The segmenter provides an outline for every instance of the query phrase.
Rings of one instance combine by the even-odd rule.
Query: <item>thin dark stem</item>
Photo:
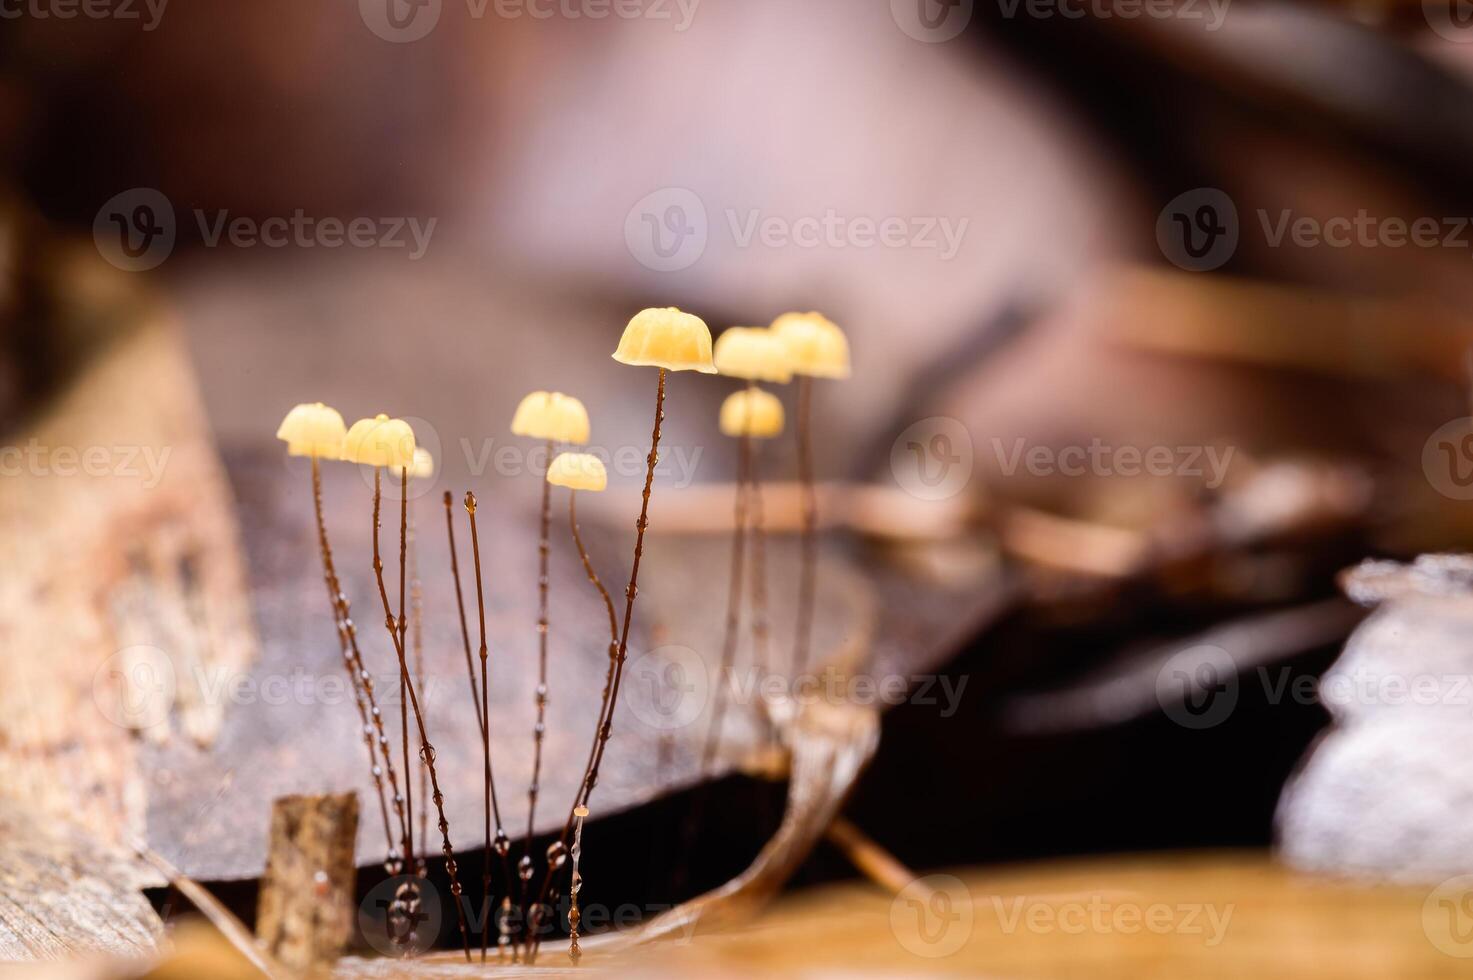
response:
[[[754,455],[749,473],[750,513],[750,526],[752,538],[752,616],[753,654],[758,673],[759,690],[772,670],[769,645],[769,629],[765,561],[765,520],[762,490],[759,473],[760,452]]]
[[[538,587],[539,593],[539,614],[537,622],[538,642],[538,683],[535,691],[536,719],[534,727],[533,761],[528,791],[528,813],[523,856],[519,863],[519,875],[522,881],[521,896],[523,908],[527,908],[533,872],[532,852],[536,807],[538,798],[548,692],[547,679],[549,619],[549,570],[551,507],[551,484],[544,479],[542,485],[540,520]],[[547,440],[545,446],[549,466],[553,450],[553,441]]]
[[[809,658],[816,587],[817,541],[817,504],[814,483],[811,438],[811,378],[799,375],[798,382],[797,430],[798,460],[802,503],[801,572],[793,662],[793,676],[799,676],[806,670]]]
[[[569,522],[574,542],[589,580],[603,599],[609,618],[610,636],[608,664],[598,717],[588,759],[563,828],[555,848],[555,854],[567,847],[569,836],[575,825],[578,806],[586,804],[593,785],[591,777],[595,753],[611,707],[612,684],[618,649],[618,629],[617,616],[612,598],[596,572],[581,538],[576,511],[576,491],[569,491]],[[534,908],[540,909],[548,898],[553,878],[558,869],[549,861]]]
[[[547,702],[548,635],[549,631],[549,574],[551,503],[551,484],[544,479],[542,485],[539,549],[539,616],[537,625],[538,637],[538,686],[536,692],[536,723],[534,729],[534,750],[532,774],[528,792],[528,820],[525,846],[530,854],[538,795]],[[546,453],[550,464],[554,444],[549,440],[546,444]]]
[[[712,715],[702,754],[701,772],[703,776],[709,773],[721,738],[730,676],[734,666],[739,633],[744,577],[744,561],[747,500],[747,480],[751,465],[751,438],[744,432],[739,438],[739,452],[734,507],[734,518],[726,622]]]
[[[403,618],[397,624],[391,609],[383,577],[383,565],[379,548],[379,521],[381,498],[379,470],[375,468],[374,522],[373,537],[373,563],[387,628],[394,643],[402,684],[407,692],[420,737],[420,755],[428,769],[433,801],[436,807],[450,889],[456,908],[465,955],[468,963],[471,959],[462,888],[457,877],[458,868],[449,837],[449,825],[444,813],[443,798],[435,766],[435,751],[429,739],[415,687],[410,677],[403,641]],[[401,516],[401,557],[407,548],[407,509]],[[405,853],[413,854],[412,840]],[[407,490],[407,468],[402,475]],[[406,789],[408,780],[406,767]]]
[[[471,531],[479,627],[479,655],[481,666],[481,690],[479,722],[483,745],[483,802],[486,824],[486,839],[483,866],[483,913],[481,941],[482,961],[486,958],[491,920],[494,916],[491,900],[491,856],[492,850],[491,823],[494,818],[496,850],[500,857],[509,895],[513,881],[507,856],[506,836],[503,829],[495,787],[489,736],[489,680],[488,667],[489,651],[486,628],[484,594],[476,516],[477,502],[473,493],[467,492],[465,500]],[[512,942],[514,955],[517,947],[504,930],[498,942],[499,946]]]
[[[407,522],[408,478],[407,467],[401,469],[401,523],[399,541],[399,597],[397,624],[398,648],[401,652],[407,649],[406,636],[406,618]],[[407,720],[403,720],[404,746],[404,768],[406,775],[406,786],[409,782],[408,774],[411,770],[409,751],[409,734]],[[401,688],[408,684],[410,675],[406,661],[401,680]],[[410,814],[411,823],[413,818],[413,809],[411,801]],[[411,858],[413,861],[415,851],[411,848]],[[401,703],[401,716],[404,709]]]
[[[324,579],[333,611],[342,657],[351,682],[383,819],[388,855],[384,866],[392,876],[397,861],[383,777],[387,773],[401,823],[403,819],[402,801],[398,800],[397,782],[379,709],[374,698],[372,683],[363,668],[356,642],[356,628],[352,622],[348,602],[342,591],[325,526],[321,477],[319,460],[314,456],[311,460],[312,489],[320,555],[322,560]],[[380,748],[376,750],[375,727]],[[378,764],[381,751],[384,765]]]
[[[386,626],[400,662],[400,689],[401,727],[404,749],[404,817],[401,828],[402,836],[401,842],[405,874],[412,874],[413,848],[413,814],[411,771],[407,749],[408,741],[407,700],[405,696],[407,673],[405,668],[402,645],[390,607],[383,576],[383,565],[380,554],[379,537],[382,496],[380,468],[374,467],[373,525],[373,566],[384,610]]]
[[[454,584],[463,642],[464,655],[468,673],[469,685],[478,724],[481,725],[481,696],[478,692],[476,676],[471,647],[464,599],[453,526],[452,495],[450,491],[445,491],[443,497],[446,516],[446,523],[452,575]]]
[[[636,525],[636,540],[629,582],[625,589],[626,605],[616,657],[607,716],[598,733],[598,744],[586,784],[589,789],[596,784],[598,772],[611,732],[612,718],[617,705],[618,693],[627,656],[628,644],[637,589],[637,580],[643,552],[643,543],[648,524],[648,513],[658,453],[666,390],[666,368],[659,368],[656,405],[650,453],[647,458],[647,472],[643,489],[641,510]],[[529,953],[534,959],[541,936],[535,936]]]
[[[422,690],[425,685],[425,673],[423,639],[423,597],[418,568],[418,551],[415,540],[415,527],[411,521],[409,528],[410,568],[411,585],[410,590],[410,624],[415,680]],[[427,767],[421,763],[419,770],[419,829],[420,847],[428,840]],[[423,856],[417,860],[419,877],[424,877],[426,873],[426,862]]]

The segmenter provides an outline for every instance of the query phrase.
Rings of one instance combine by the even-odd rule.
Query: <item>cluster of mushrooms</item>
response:
[[[747,535],[752,539],[752,626],[756,665],[763,673],[772,670],[765,602],[761,485],[753,443],[778,437],[785,427],[782,402],[759,384],[784,384],[798,377],[798,466],[803,503],[801,580],[792,669],[800,673],[807,665],[816,571],[816,509],[810,440],[811,379],[849,376],[848,344],[841,330],[819,313],[785,314],[767,328],[729,327],[715,343],[702,319],[673,308],[643,310],[628,323],[613,358],[623,364],[658,368],[654,421],[622,621],[584,546],[577,521],[577,491],[600,492],[608,487],[605,466],[594,454],[552,451],[588,443],[591,423],[582,401],[558,392],[535,391],[520,402],[511,426],[513,434],[543,441],[551,458],[543,484],[539,545],[538,682],[526,829],[521,855],[513,871],[495,783],[490,740],[488,649],[475,494],[463,497],[471,538],[480,643],[474,655],[456,549],[452,496],[444,493],[447,530],[468,678],[483,749],[485,833],[480,959],[486,959],[494,917],[500,958],[534,963],[559,871],[570,860],[569,955],[577,962],[582,827],[611,731],[627,654],[658,454],[668,372],[720,373],[746,382],[720,407],[720,431],[740,441],[731,578],[719,677],[732,670],[739,629]],[[293,407],[277,430],[290,455],[310,458],[313,502],[324,579],[377,791],[387,847],[386,872],[400,880],[389,915],[392,935],[409,950],[413,946],[425,868],[414,842],[411,742],[417,740],[420,778],[428,780],[465,955],[471,959],[470,928],[420,693],[423,661],[412,671],[405,647],[419,645],[417,622],[411,639],[405,601],[408,557],[412,541],[409,484],[433,476],[434,463],[406,422],[380,414],[346,427],[340,413],[324,404],[312,403]],[[553,487],[567,488],[570,533],[588,578],[603,600],[610,623],[607,670],[590,752],[561,834],[547,850],[543,878],[533,894],[536,865],[532,853],[548,692],[548,561]],[[383,620],[398,662],[402,782],[348,600],[337,572],[323,514],[321,460],[341,460],[373,470],[372,554]],[[401,482],[397,611],[387,589],[380,540],[383,474]],[[703,754],[703,769],[711,763],[721,734],[726,685],[720,685]],[[493,917],[493,856],[501,868],[506,887]],[[417,615],[417,581],[409,616]]]

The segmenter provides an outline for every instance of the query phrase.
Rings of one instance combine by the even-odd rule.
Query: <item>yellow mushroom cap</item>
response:
[[[422,447],[416,447],[413,452],[412,462],[409,468],[409,475],[416,479],[429,479],[434,475],[435,467],[433,458],[429,451]]]
[[[625,329],[613,358],[621,363],[637,366],[655,366],[674,371],[693,370],[710,374],[717,373],[712,358],[712,341],[708,327],[700,318],[673,308],[654,308],[644,310],[633,317]]]
[[[343,446],[343,460],[364,465],[397,469],[411,467],[414,461],[415,441],[411,427],[404,421],[381,414],[374,418],[359,420],[348,430]]]
[[[774,332],[765,328],[745,327],[732,327],[723,332],[717,339],[714,346],[714,362],[718,371],[723,375],[756,381],[785,384],[791,380],[792,369],[787,347]]]
[[[589,809],[584,805],[580,805],[575,808],[574,813],[575,816],[581,818],[586,818],[589,814]]]
[[[841,329],[820,313],[787,313],[774,321],[771,328],[787,347],[792,373],[816,377],[842,379],[850,376],[850,359],[848,343]]]
[[[583,404],[576,398],[557,392],[536,391],[523,398],[516,411],[511,426],[512,434],[565,443],[586,444],[589,438],[590,426],[588,414]]]
[[[335,410],[319,402],[299,404],[288,413],[277,430],[277,438],[287,442],[289,456],[308,456],[336,459],[340,457],[346,432],[342,416]]]
[[[598,457],[589,454],[573,453],[564,453],[557,456],[549,467],[546,478],[548,483],[574,490],[583,490],[597,492],[605,490],[607,485],[607,476],[604,464]]]
[[[779,436],[784,429],[784,411],[780,400],[769,392],[759,389],[748,389],[734,393],[725,400],[720,409],[719,428],[724,435],[735,437],[745,434],[753,438],[767,439]]]

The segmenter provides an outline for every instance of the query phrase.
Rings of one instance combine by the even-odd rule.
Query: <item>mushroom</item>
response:
[[[793,373],[798,375],[797,431],[799,476],[802,489],[802,563],[793,659],[794,676],[806,670],[812,631],[812,617],[816,583],[817,543],[817,507],[812,468],[811,423],[811,378],[843,379],[851,375],[848,343],[841,329],[820,313],[786,313],[774,321],[771,328],[787,348]]]
[[[350,679],[384,823],[387,853],[383,868],[390,877],[400,875],[403,865],[403,851],[396,851],[383,779],[387,776],[403,844],[406,817],[386,733],[371,678],[364,665],[349,604],[337,573],[324,517],[320,459],[338,460],[342,455],[347,432],[341,414],[320,402],[296,405],[287,415],[276,432],[277,438],[286,442],[290,456],[305,456],[311,459],[312,498],[324,579],[338,635],[341,657]]]
[[[734,510],[732,553],[727,611],[715,703],[702,757],[702,773],[708,772],[720,740],[729,676],[734,664],[740,623],[746,528],[752,525],[752,624],[756,667],[764,677],[770,670],[765,574],[765,550],[762,529],[762,499],[752,440],[772,438],[782,433],[783,411],[779,399],[756,386],[758,382],[786,383],[793,377],[786,346],[772,331],[764,328],[734,327],[724,331],[715,344],[714,362],[720,374],[745,380],[746,387],[730,396],[721,407],[719,422],[722,433],[740,440]]]
[[[373,533],[373,565],[385,617],[385,624],[394,646],[399,666],[401,692],[407,695],[408,706],[412,709],[420,737],[420,757],[427,768],[442,837],[450,890],[456,907],[466,959],[470,961],[470,948],[460,885],[435,765],[435,751],[430,741],[415,686],[411,678],[405,653],[406,621],[404,614],[408,518],[408,481],[416,447],[412,429],[406,422],[381,414],[373,418],[360,420],[349,429],[344,441],[343,459],[372,467],[374,472]],[[399,469],[401,482],[400,561],[400,611],[397,617],[393,614],[384,581],[379,545],[381,494],[381,473],[384,468]],[[406,809],[413,813],[409,779],[409,733],[407,713],[401,698]],[[404,849],[406,861],[414,854],[412,818],[406,821]]]

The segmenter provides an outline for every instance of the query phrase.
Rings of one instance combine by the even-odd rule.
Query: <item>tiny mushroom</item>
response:
[[[341,456],[346,434],[344,420],[336,410],[318,401],[296,405],[284,418],[277,431],[277,438],[287,442],[289,455],[331,459],[337,459]]]
[[[756,387],[738,391],[729,396],[721,406],[719,420],[720,431],[725,435],[732,437],[746,436],[758,439],[772,439],[782,434],[784,427],[784,411],[781,401],[771,393]]]
[[[598,457],[589,454],[573,453],[562,453],[554,460],[548,470],[546,479],[549,484],[575,490],[602,492],[607,488],[607,477],[605,465]]]
[[[412,429],[406,422],[380,414],[373,418],[357,421],[348,431],[344,440],[342,458],[347,461],[369,466],[396,469],[407,469],[413,464],[416,445]]]

